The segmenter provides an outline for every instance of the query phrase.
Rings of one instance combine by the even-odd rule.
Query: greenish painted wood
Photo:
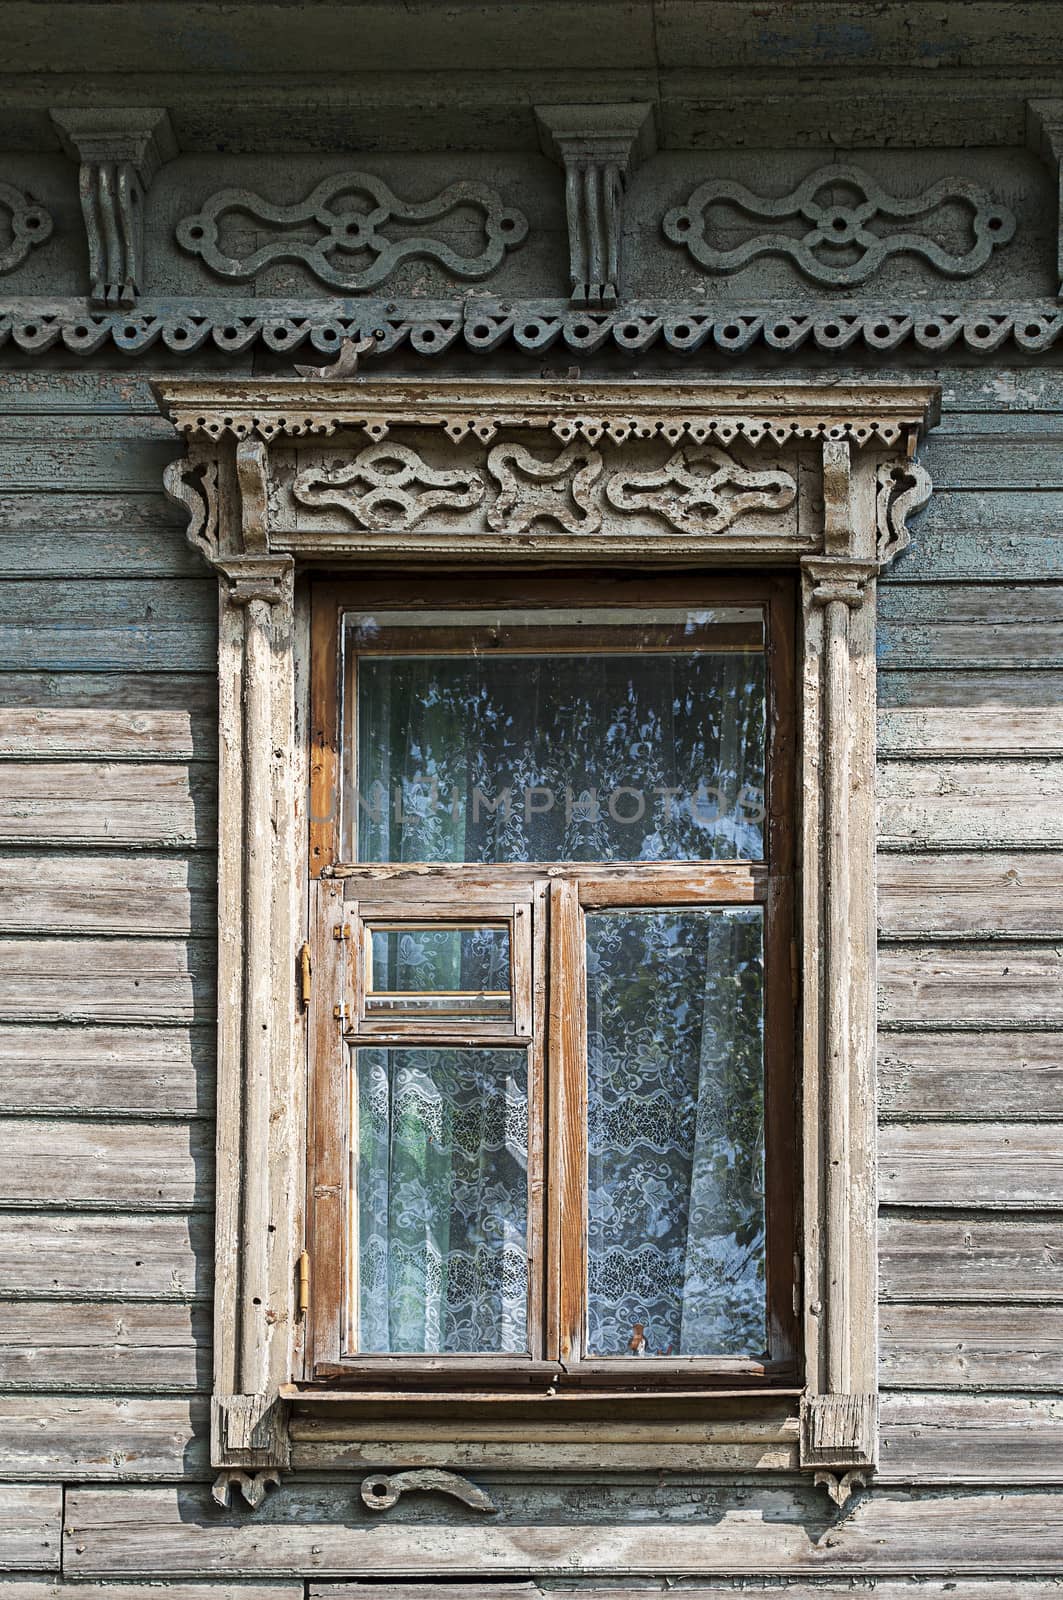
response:
[[[177,579],[158,582],[113,579],[90,582],[53,580],[49,582],[13,581],[0,585],[0,671],[173,671],[185,673],[210,670],[216,662],[216,587],[210,579]]]
[[[0,495],[0,576],[25,578],[60,577],[96,578],[167,577],[204,576],[207,571],[204,561],[189,545],[184,533],[185,521],[160,492],[122,495],[94,493],[76,494],[41,491]]]

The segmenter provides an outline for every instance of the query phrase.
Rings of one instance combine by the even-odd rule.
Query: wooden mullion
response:
[[[337,1360],[342,1346],[348,1271],[347,1206],[348,1176],[346,1170],[347,1131],[344,1126],[346,1049],[333,1007],[350,1000],[345,955],[347,941],[335,938],[333,932],[341,926],[345,911],[341,886],[327,880],[311,883],[310,913],[311,919],[310,1084],[308,1119],[308,1221],[307,1244],[311,1265],[307,1368],[313,1378],[320,1363]]]
[[[587,1224],[586,1217],[586,1001],[584,975],[583,922],[577,881],[567,880],[550,884],[550,972],[548,1030],[549,1086],[548,1138],[549,1198],[548,1357],[566,1364],[580,1359],[585,1321]]]

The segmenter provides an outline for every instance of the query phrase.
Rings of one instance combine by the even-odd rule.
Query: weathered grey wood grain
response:
[[[888,760],[880,762],[877,777],[879,848],[935,849],[1053,847],[1063,844],[1063,762],[1038,759],[1021,761],[920,761]]]
[[[930,434],[923,451],[923,459],[938,489],[979,489],[1058,490],[1063,487],[1063,428],[1056,417],[1007,418],[1013,425],[1010,434],[982,432],[982,424],[988,419],[980,418],[977,433]]]
[[[215,1029],[210,1024],[192,1028],[110,1027],[0,1024],[0,1108],[9,1113],[58,1115],[110,1113],[138,1117],[211,1117],[214,1112]]]
[[[1054,703],[1037,706],[957,706],[945,703],[934,707],[888,707],[879,710],[877,721],[879,756],[922,757],[959,756],[963,757],[1053,755],[1063,754],[1063,705],[1051,685],[1045,685],[1044,698]],[[941,698],[945,702],[951,698],[943,681]],[[1041,677],[1052,678],[1052,674],[1038,675],[1032,681],[1036,684]],[[895,684],[902,675],[896,675],[890,681]],[[949,678],[948,683],[955,689],[955,679]]]
[[[32,492],[28,493],[0,493],[0,571],[5,577],[38,579],[48,574],[57,578],[158,578],[203,576],[204,562],[185,540],[182,519],[161,493],[161,479],[154,493],[124,494]]]
[[[78,1587],[62,1580],[24,1578],[9,1580],[3,1591],[3,1600],[80,1600],[118,1600],[304,1600],[304,1588],[300,1580],[212,1581],[168,1582],[96,1582]],[[1034,1586],[1028,1586],[1020,1593],[1015,1589],[1008,1596],[985,1593],[984,1600],[1047,1600],[1047,1590],[1044,1595],[1036,1593]],[[880,1600],[894,1600],[893,1596],[885,1595]],[[795,1596],[793,1600],[806,1600],[801,1596]]]
[[[1063,854],[1027,851],[1014,853],[883,854],[878,861],[879,937],[892,938],[1063,938]]]
[[[1002,670],[949,670],[904,669],[880,672],[876,681],[879,707],[936,710],[955,708],[971,712],[1007,709],[1029,714],[1036,731],[1037,720],[1046,710],[1057,709],[1063,692],[1063,672],[1048,669],[1025,673]]]
[[[207,671],[214,665],[216,654],[216,585],[210,578],[180,578],[157,581],[114,579],[86,581],[54,579],[50,581],[12,580],[0,586],[0,670],[27,671]]]
[[[144,848],[214,849],[216,841],[216,774],[203,762],[187,768],[177,763],[130,762],[126,763],[0,761],[0,844],[33,846],[48,845],[110,846]]]
[[[47,424],[32,418],[20,419],[7,417],[0,420],[0,479],[8,491],[58,490],[78,494],[86,492],[137,493],[157,491],[166,465],[179,453],[171,430],[159,417],[75,417],[56,419]]]
[[[158,1479],[201,1478],[208,1474],[206,1439],[208,1403],[202,1397],[105,1397],[52,1394],[14,1395],[0,1394],[0,1457],[5,1475],[14,1480],[112,1480],[124,1483]]]
[[[873,1594],[875,1600],[971,1600],[1058,1600],[1058,1582],[1010,1578],[998,1581],[990,1579],[965,1580],[962,1589],[954,1580],[876,1579],[872,1589],[848,1580],[817,1579],[807,1583],[798,1580],[775,1584],[769,1580],[757,1582],[755,1590],[724,1580],[719,1584],[676,1586],[683,1600],[732,1600],[735,1594],[755,1592],[759,1600],[853,1600],[854,1595]],[[498,1584],[470,1582],[461,1600],[542,1600],[557,1595],[562,1584],[546,1579],[544,1587],[533,1581],[523,1584],[519,1581]],[[451,1583],[388,1583],[386,1600],[453,1600]],[[661,1600],[661,1587],[646,1588],[637,1583],[616,1587],[595,1583],[593,1590],[582,1590],[592,1600]],[[308,1600],[366,1600],[364,1584],[320,1583],[308,1583]],[[11,1600],[41,1600],[40,1591],[24,1597],[15,1593]],[[44,1590],[48,1600],[62,1600],[57,1591]],[[158,1600],[155,1596],[137,1595],[134,1600]],[[112,1600],[108,1592],[99,1600]],[[167,1589],[167,1600],[174,1591]]]
[[[1063,1118],[1063,1033],[995,1032],[974,1033],[883,1032],[878,1041],[879,1116],[896,1119],[1007,1120],[1011,1118]]]
[[[883,1393],[881,1400],[880,1458],[878,1480],[883,1483],[992,1483],[1063,1484],[1063,1401],[1042,1396],[956,1395]]]
[[[955,667],[986,669],[1057,668],[1063,663],[1063,586],[1048,584],[955,584],[947,586],[884,584],[880,598],[877,646],[882,667]]]
[[[0,1147],[6,1152],[0,1173],[0,1205],[15,1208],[80,1206],[116,1211],[155,1210],[181,1211],[209,1207],[212,1198],[213,1130],[209,1124],[83,1122],[21,1118],[0,1120]]]
[[[911,1212],[886,1212],[879,1217],[880,1295],[884,1302],[916,1301],[946,1304],[980,1303],[993,1300],[1063,1303],[1063,1217],[1051,1216],[1005,1215],[961,1211],[954,1215],[921,1215]]]
[[[213,940],[45,938],[10,938],[0,940],[0,961],[6,977],[0,1000],[0,1021],[83,1023],[209,1024],[215,1007],[215,946]]]
[[[193,761],[213,761],[216,755],[217,697],[216,681],[207,675],[161,674],[88,674],[55,672],[0,675],[0,756],[54,761],[73,758]]]
[[[82,1301],[0,1301],[0,1389],[23,1391],[101,1391],[113,1394],[209,1391],[211,1317],[210,1308],[173,1302],[162,1304],[128,1302],[100,1304]]]
[[[1063,1026],[1063,948],[1051,945],[1015,945],[992,947],[969,946],[885,945],[880,952],[878,970],[878,1015],[880,1025],[905,1027],[957,1025],[1012,1029],[1027,1026]]]
[[[216,905],[216,868],[212,856],[77,854],[37,857],[27,854],[0,856],[0,932],[31,933],[60,928],[71,933],[150,935],[213,934]]]
[[[996,1207],[1003,1209],[1037,1209],[1063,1206],[1063,1142],[1056,1124],[1006,1123],[968,1123],[959,1138],[956,1126],[946,1121],[911,1124],[884,1123],[879,1134],[879,1196],[883,1204],[947,1208]]]
[[[891,1305],[881,1307],[879,1334],[880,1383],[894,1388],[955,1389],[988,1387],[1030,1390],[1063,1388],[1063,1307],[981,1303],[975,1306]]]
[[[118,1215],[36,1210],[27,1212],[0,1211],[0,1295],[10,1298],[84,1298],[102,1301],[169,1300],[180,1302],[209,1300],[213,1274],[213,1228],[211,1215],[205,1213]]]
[[[1063,550],[1057,532],[1063,512],[1063,494],[1058,491],[937,489],[925,510],[912,524],[912,542],[885,575],[883,589],[897,582],[991,581],[1042,580],[1063,577]]]
[[[570,1577],[623,1573],[864,1574],[1056,1574],[1063,1529],[1063,1494],[1034,1489],[1012,1494],[890,1491],[862,1496],[842,1520],[811,1486],[727,1486],[697,1491],[679,1521],[665,1509],[691,1498],[684,1485],[670,1485],[654,1494],[648,1483],[632,1484],[623,1498],[630,1523],[610,1519],[602,1494],[570,1493],[564,1511],[545,1514],[567,1491],[555,1476],[533,1500],[525,1487],[525,1505],[536,1504],[536,1520],[471,1524],[426,1501],[411,1513],[365,1527],[351,1507],[350,1485],[291,1484],[267,1499],[254,1521],[233,1513],[218,1516],[203,1487],[137,1489],[73,1488],[66,1498],[65,1570],[73,1577],[124,1576],[150,1570],[161,1575],[272,1574],[426,1576],[560,1574]]]
[[[60,1568],[62,1528],[62,1489],[60,1485],[0,1483],[0,1571],[39,1572],[57,1572]],[[12,1586],[5,1582],[2,1593],[9,1596]]]

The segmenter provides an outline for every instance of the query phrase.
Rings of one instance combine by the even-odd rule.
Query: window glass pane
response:
[[[359,1244],[353,1346],[365,1353],[524,1353],[527,1349],[528,1114],[527,1059],[524,1050],[408,1047],[353,1050],[351,1165],[352,1233]]]
[[[621,610],[431,614],[391,613],[349,621],[346,647],[356,655],[353,678],[356,756],[346,793],[347,851],[366,861],[517,862],[762,858],[765,769],[765,666],[761,610],[735,607],[709,611]]]
[[[406,923],[397,925],[372,925],[369,930],[370,951],[365,998],[366,1017],[442,1017],[456,1019],[510,1018],[512,1011],[510,987],[510,938],[508,924],[484,924],[462,927],[418,926]]]
[[[603,912],[587,915],[589,1122],[589,1353],[597,1355],[762,1355],[766,1340],[763,1097],[763,968],[761,908]]]

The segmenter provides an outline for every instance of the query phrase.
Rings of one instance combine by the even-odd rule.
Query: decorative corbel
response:
[[[621,253],[624,197],[628,180],[640,162],[655,150],[653,107],[648,103],[539,106],[535,109],[543,152],[564,166],[571,294],[574,306],[604,308],[615,305],[621,293]]]
[[[1057,298],[1063,298],[1063,99],[1039,99],[1026,102],[1026,134],[1028,147],[1048,165],[1052,173],[1056,191],[1056,258],[1055,269]]]
[[[79,190],[89,258],[90,300],[100,306],[132,306],[144,287],[143,242],[145,197],[160,167],[177,155],[177,146],[167,110],[152,108],[55,109],[50,114],[67,154],[80,163]]]

